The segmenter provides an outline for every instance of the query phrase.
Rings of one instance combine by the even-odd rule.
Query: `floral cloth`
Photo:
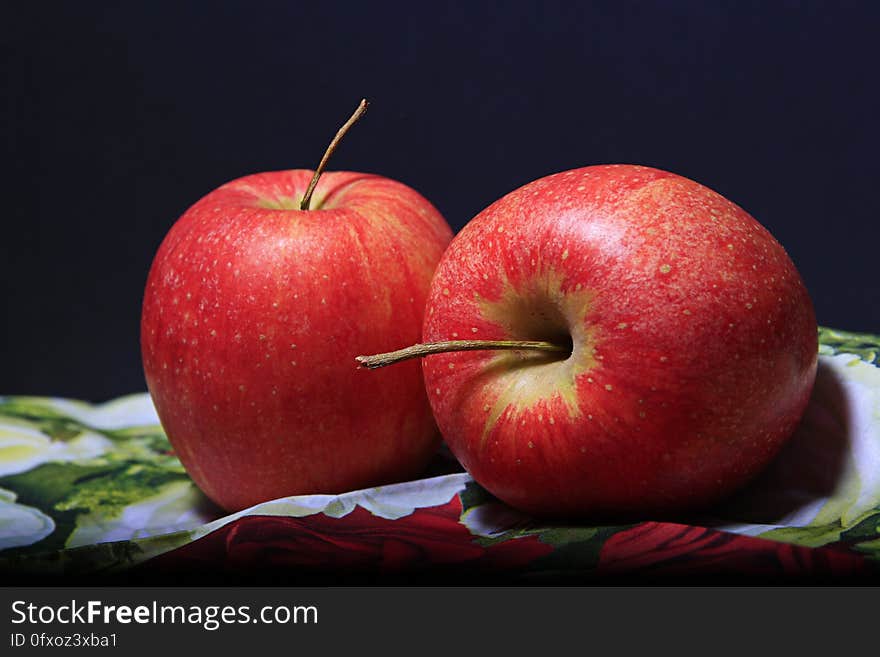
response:
[[[497,575],[524,581],[578,581],[582,578],[740,576],[826,580],[877,577],[880,566],[880,337],[824,329],[820,329],[820,364],[813,398],[800,427],[783,451],[759,478],[723,505],[697,517],[668,519],[646,518],[623,525],[557,524],[540,522],[504,505],[480,487],[442,449],[424,479],[337,495],[296,496],[270,501],[231,515],[218,509],[194,486],[170,448],[148,395],[138,394],[97,405],[66,399],[0,396],[0,572],[23,577],[64,577],[132,573],[164,575],[191,573],[373,575],[437,574],[440,578]]]

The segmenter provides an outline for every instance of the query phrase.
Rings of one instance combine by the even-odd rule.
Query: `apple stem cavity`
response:
[[[351,116],[340,128],[328,146],[316,169],[302,200],[300,206],[300,210],[307,211],[310,209],[310,204],[313,192],[330,158],[335,151],[339,143],[348,131],[361,117],[365,112],[368,106],[367,99],[362,99],[354,112]]]
[[[545,341],[489,340],[455,340],[416,344],[396,351],[366,356],[358,356],[354,359],[364,368],[376,369],[414,358],[418,358],[434,354],[462,351],[491,350],[533,350],[551,352],[571,352],[571,346],[558,344]]]

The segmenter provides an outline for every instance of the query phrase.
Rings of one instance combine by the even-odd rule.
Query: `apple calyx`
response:
[[[572,345],[563,345],[545,341],[493,340],[456,340],[427,343],[420,343],[399,350],[367,356],[358,356],[354,359],[365,369],[376,369],[403,361],[435,354],[462,351],[491,350],[534,350],[538,351],[571,353]]]
[[[354,112],[351,116],[340,128],[328,146],[314,173],[301,202],[299,210],[308,211],[310,207],[311,198],[318,181],[326,166],[328,161],[335,151],[339,143],[352,126],[365,112],[368,106],[367,99],[362,99]]]

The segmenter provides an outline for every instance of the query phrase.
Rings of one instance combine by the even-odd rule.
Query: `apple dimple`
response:
[[[585,339],[583,308],[571,308],[580,304],[566,304],[564,298],[550,290],[533,290],[517,292],[509,290],[498,299],[491,300],[478,297],[477,304],[480,317],[499,329],[502,338],[514,340],[542,340],[564,346],[564,351],[543,353],[541,357],[553,360],[565,360],[574,356],[575,344],[580,352]]]
[[[308,210],[301,210],[300,207],[314,172],[304,169],[293,170],[253,174],[228,182],[215,190],[201,202],[213,204],[221,202],[230,207],[237,205],[243,208],[280,211],[292,215],[303,213],[325,212],[346,206],[346,197],[361,181],[376,179],[375,175],[351,172],[327,172],[322,175],[313,193]]]
[[[563,415],[575,418],[581,415],[576,392],[580,378],[597,366],[592,330],[587,320],[594,294],[580,284],[573,284],[553,268],[547,268],[534,278],[510,281],[501,270],[492,274],[495,280],[503,279],[503,285],[497,287],[477,273],[479,280],[473,281],[458,274],[458,285],[465,288],[473,283],[478,287],[472,295],[446,293],[447,288],[437,288],[445,301],[456,306],[460,314],[455,324],[444,323],[432,335],[440,335],[439,331],[446,331],[445,338],[456,339],[465,333],[465,325],[473,324],[482,338],[521,341],[546,341],[563,347],[557,352],[519,350],[450,354],[438,358],[436,365],[447,379],[468,379],[471,383],[462,388],[469,393],[480,387],[478,395],[483,409],[480,449],[488,449],[487,440],[500,423],[517,425],[527,416],[548,416],[547,428],[551,430],[557,419],[549,408],[564,408]],[[535,441],[530,449],[541,449],[540,441]],[[466,395],[457,395],[450,403],[457,404],[460,399]]]

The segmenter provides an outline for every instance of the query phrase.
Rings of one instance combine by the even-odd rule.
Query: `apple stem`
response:
[[[544,341],[488,340],[456,340],[417,344],[395,351],[368,356],[357,356],[355,360],[359,362],[362,368],[375,369],[406,360],[434,354],[462,351],[489,350],[534,350],[558,352],[567,351],[571,348]]]
[[[312,195],[320,177],[324,170],[328,161],[336,149],[339,143],[351,127],[364,113],[369,105],[366,99],[362,99],[352,115],[341,127],[331,141],[317,167],[300,204],[300,210],[306,211],[310,209],[310,204]]]

